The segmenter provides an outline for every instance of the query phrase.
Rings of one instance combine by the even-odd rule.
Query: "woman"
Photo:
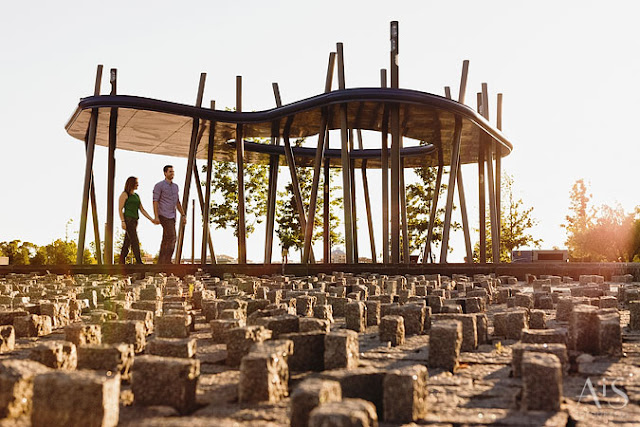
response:
[[[132,176],[127,179],[124,190],[119,199],[119,211],[123,230],[125,230],[125,237],[120,257],[120,263],[124,264],[129,251],[130,246],[138,264],[142,264],[140,252],[140,247],[137,232],[137,227],[139,215],[138,210],[154,224],[158,223],[155,219],[150,216],[142,206],[139,196],[134,192],[138,187],[138,179]]]

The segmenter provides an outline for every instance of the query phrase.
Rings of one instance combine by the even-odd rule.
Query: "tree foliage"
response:
[[[569,215],[566,216],[566,221],[563,225],[567,234],[566,244],[569,251],[569,257],[571,261],[589,262],[607,262],[639,260],[640,250],[640,221],[638,217],[639,211],[637,207],[633,213],[625,213],[624,209],[619,205],[612,207],[605,204],[597,208],[590,204],[592,197],[583,179],[579,179],[574,184],[570,193]]]
[[[533,216],[533,207],[527,207],[521,198],[515,198],[513,185],[514,185],[513,177],[507,174],[503,174],[501,182],[500,243],[500,262],[510,262],[513,250],[526,246],[535,247],[539,247],[543,239],[535,239],[529,230],[539,223]],[[487,216],[486,227],[486,250],[488,262],[493,262],[492,241],[490,230],[490,217]],[[474,261],[479,261],[479,241],[474,248]],[[487,208],[487,215],[491,213]]]
[[[416,182],[406,185],[407,222],[410,252],[423,251],[427,238],[432,202],[436,184],[437,174],[437,167],[421,167],[413,170],[417,178]],[[432,237],[432,243],[437,245],[442,242],[444,223],[445,209],[444,204],[438,203],[439,207],[436,212]],[[447,185],[442,184],[438,196],[439,198],[446,193]],[[454,221],[451,225],[451,230],[457,230],[461,229],[460,223]],[[446,182],[447,172],[443,173],[442,182]],[[450,252],[453,248],[449,247]]]
[[[299,216],[293,190],[293,186],[290,181],[286,186],[284,191],[279,191],[277,203],[276,220],[277,225],[276,234],[279,238],[284,255],[287,256],[291,248],[302,251],[304,244],[304,232],[301,228]],[[342,205],[342,197],[338,197],[334,194],[341,190],[341,186],[334,186],[330,184],[330,216],[329,220],[330,228],[330,241],[335,244],[344,242],[343,235],[339,232],[340,220],[335,210]],[[296,170],[305,211],[308,215],[311,194],[313,177],[313,169],[308,167],[297,167]],[[316,213],[314,219],[314,232],[312,236],[312,243],[323,237],[324,209],[323,211],[324,197],[323,192],[319,190],[317,202]],[[293,146],[301,146],[305,140],[299,139],[293,142]],[[324,185],[324,175],[322,173],[318,188],[322,189]],[[331,170],[330,177],[330,183],[335,178],[336,172]]]
[[[238,237],[238,195],[237,166],[235,162],[215,162],[212,174],[212,199],[210,213],[210,222],[215,224],[216,228],[222,228],[233,227],[234,235]],[[245,190],[245,212],[246,236],[250,235],[255,229],[255,225],[262,222],[266,215],[268,186],[268,165],[245,163],[244,168]],[[265,142],[259,139],[254,142]],[[202,172],[207,172],[204,166]]]

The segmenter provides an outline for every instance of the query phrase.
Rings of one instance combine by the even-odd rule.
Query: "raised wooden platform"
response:
[[[481,274],[511,275],[523,280],[526,274],[569,276],[575,279],[582,274],[595,274],[604,276],[607,281],[614,275],[632,274],[635,280],[640,280],[640,263],[523,263],[477,264],[451,263],[447,264],[320,264],[248,264],[244,265],[230,264],[209,265],[205,266],[188,264],[172,265],[81,265],[19,266],[0,266],[0,277],[12,273],[43,273],[49,272],[59,274],[130,274],[151,272],[152,273],[164,272],[178,276],[193,274],[199,270],[221,277],[226,273],[256,276],[282,274],[298,276],[313,275],[321,272],[328,273],[335,271],[362,273],[368,272],[393,275],[400,274],[437,274],[450,275],[455,273],[468,275]]]

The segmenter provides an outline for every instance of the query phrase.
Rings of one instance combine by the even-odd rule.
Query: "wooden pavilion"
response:
[[[324,94],[282,106],[277,84],[273,84],[277,107],[268,111],[242,112],[242,78],[236,79],[236,112],[216,110],[213,101],[209,109],[202,106],[206,74],[201,75],[196,104],[192,106],[116,93],[117,70],[110,72],[111,94],[100,96],[102,66],[98,66],[94,95],[81,100],[65,129],[70,135],[86,142],[86,158],[77,259],[81,263],[85,245],[88,208],[91,201],[96,247],[101,247],[92,168],[96,144],[109,147],[108,164],[107,214],[104,261],[109,264],[113,258],[115,150],[120,149],[188,158],[182,202],[186,213],[192,177],[200,184],[195,158],[207,159],[206,187],[196,185],[203,217],[209,218],[211,172],[214,161],[234,161],[237,165],[239,225],[245,223],[245,193],[243,172],[245,162],[269,164],[269,182],[264,263],[271,264],[276,203],[278,168],[286,165],[290,171],[296,205],[304,235],[303,263],[315,262],[311,242],[321,173],[327,183],[330,167],[341,168],[344,199],[343,207],[346,263],[358,262],[355,187],[355,169],[362,168],[366,210],[373,263],[377,261],[366,169],[380,168],[382,177],[382,262],[386,264],[408,263],[410,259],[404,177],[405,168],[437,166],[436,188],[441,189],[444,168],[449,168],[443,235],[439,261],[446,264],[454,196],[457,187],[468,263],[473,261],[470,232],[461,164],[477,163],[479,181],[480,263],[486,262],[485,208],[488,194],[493,260],[499,260],[500,231],[499,226],[501,159],[510,153],[513,146],[501,133],[501,93],[497,98],[497,126],[489,124],[489,99],[486,83],[477,97],[477,111],[464,104],[469,63],[464,60],[458,101],[452,100],[449,88],[445,88],[445,97],[398,87],[398,22],[391,24],[390,81],[387,85],[387,70],[381,70],[381,85],[377,88],[346,88],[342,44],[338,42],[336,52],[330,53]],[[301,196],[296,166],[313,167],[312,193],[306,209]],[[425,263],[431,259],[431,244],[439,191],[434,191],[427,237],[422,259]],[[201,259],[205,264],[208,250],[214,263],[215,258],[208,221],[203,221]],[[361,130],[376,131],[380,134],[380,149],[362,149]],[[238,263],[246,264],[246,229],[240,226],[238,232]],[[292,147],[290,139],[317,136],[317,148]],[[330,260],[329,215],[324,214],[324,260]],[[183,222],[179,222],[176,262],[181,259],[185,229]],[[329,130],[340,130],[340,149],[329,149]],[[403,148],[403,137],[424,141],[424,145]],[[331,90],[337,61],[338,90]],[[245,138],[268,138],[270,144],[251,142]],[[324,186],[325,213],[328,209],[328,186]]]

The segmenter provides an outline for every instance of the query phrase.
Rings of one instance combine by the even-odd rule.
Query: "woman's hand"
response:
[[[123,219],[121,222],[122,229],[125,230],[126,230],[126,223]]]

